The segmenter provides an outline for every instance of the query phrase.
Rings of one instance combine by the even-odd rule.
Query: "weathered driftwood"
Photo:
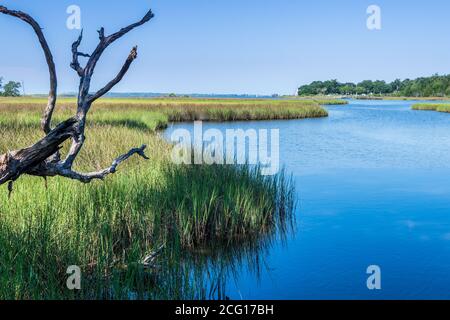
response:
[[[120,82],[137,56],[137,47],[133,48],[117,76],[95,93],[90,93],[91,80],[96,66],[104,51],[115,41],[135,28],[140,26],[151,20],[154,16],[151,10],[139,21],[128,26],[106,37],[104,27],[99,30],[99,43],[92,54],[83,53],[78,50],[83,38],[83,31],[72,46],[72,61],[71,66],[77,73],[80,78],[76,115],[51,129],[51,121],[57,98],[57,76],[52,54],[41,28],[33,18],[24,12],[11,10],[0,5],[0,13],[21,19],[32,27],[37,36],[46,58],[50,77],[50,89],[47,106],[44,111],[41,122],[41,127],[46,136],[30,147],[0,155],[0,185],[8,183],[8,190],[12,191],[13,182],[24,174],[42,177],[44,178],[58,176],[77,180],[84,183],[88,183],[95,179],[103,179],[108,175],[116,172],[118,165],[134,155],[138,155],[148,160],[144,153],[146,145],[132,149],[127,153],[120,156],[112,162],[111,166],[100,171],[88,173],[80,173],[73,170],[73,164],[84,144],[86,119],[93,102],[104,95]],[[59,151],[63,143],[71,138],[72,141],[70,149],[66,157],[62,159]],[[79,57],[84,57],[89,60],[83,68],[79,61]]]
[[[150,253],[143,259],[142,264],[145,269],[152,269],[157,268],[156,261],[158,257],[162,252],[164,249],[164,245],[161,245],[155,250]]]

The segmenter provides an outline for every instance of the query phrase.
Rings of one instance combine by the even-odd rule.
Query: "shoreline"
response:
[[[412,107],[413,110],[424,111],[432,111],[444,113],[450,113],[450,102],[449,104],[435,103],[419,103],[412,105]]]
[[[96,102],[93,106],[92,112],[87,122],[101,122],[105,124],[121,124],[126,126],[147,128],[154,131],[166,128],[170,122],[189,122],[201,120],[211,122],[246,121],[271,120],[285,120],[328,117],[328,112],[322,105],[343,105],[349,102],[337,99],[279,99],[275,100],[261,99],[189,99],[185,98],[169,99],[142,99],[104,98]],[[11,126],[11,121],[5,120],[8,114],[17,114],[29,119],[30,125],[37,124],[46,103],[46,99],[36,98],[18,97],[20,98],[0,98],[0,122]],[[58,102],[55,112],[54,123],[63,122],[76,108],[76,100],[72,98],[61,98]]]
[[[355,96],[339,95],[336,96],[316,96],[318,97],[312,96],[304,96],[303,99],[313,99],[317,98],[324,99],[343,99],[366,100],[387,100],[398,101],[396,100],[403,101],[450,101],[450,97],[437,97],[433,96],[429,97],[417,97],[395,96]]]
[[[3,204],[0,214],[0,246],[6,249],[0,251],[3,267],[0,273],[0,299],[129,299],[133,297],[146,297],[154,299],[206,299],[207,285],[201,275],[211,268],[212,260],[231,267],[261,257],[274,240],[293,227],[295,200],[295,188],[291,178],[282,170],[276,176],[263,176],[259,169],[244,165],[219,166],[215,165],[178,166],[171,161],[172,146],[154,131],[160,114],[136,107],[125,107],[120,103],[114,106],[97,105],[88,122],[86,144],[76,164],[77,170],[85,172],[106,167],[116,157],[132,145],[148,144],[150,160],[146,163],[135,157],[119,168],[119,172],[103,181],[86,185],[56,177],[48,180],[48,185],[39,178],[27,176],[17,182],[9,200],[7,192],[0,193],[0,200]],[[40,136],[39,119],[42,109],[41,103],[19,107],[20,101],[9,106],[0,103],[0,150],[5,151],[29,145]],[[73,264],[79,266],[86,279],[80,292],[74,293],[65,289],[62,279],[66,279],[66,269]],[[55,121],[63,120],[71,111],[71,105],[56,109]],[[145,257],[163,247],[150,269],[144,266]],[[215,284],[226,283],[222,277],[210,280]],[[66,142],[60,152],[65,153],[69,147]],[[33,278],[24,282],[31,273]],[[197,277],[191,282],[194,273]]]

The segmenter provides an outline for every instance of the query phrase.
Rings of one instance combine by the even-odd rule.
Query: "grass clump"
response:
[[[312,102],[322,106],[325,105],[347,105],[348,101],[342,98],[336,98],[325,96],[318,95],[316,96],[287,96],[283,98],[289,101]]]
[[[117,99],[102,99],[94,104],[94,109],[90,115],[92,121],[120,124],[116,121],[124,121],[126,125],[146,126],[152,129],[159,129],[165,127],[168,122],[175,122],[199,120],[208,121],[262,120],[283,119],[295,119],[325,117],[329,114],[320,104],[338,103],[338,101],[312,100],[299,99],[293,100],[282,99],[278,100],[264,99],[200,99],[178,98],[132,99],[115,98]],[[0,113],[4,114],[10,112],[27,114],[23,117],[28,117],[32,114],[39,117],[41,111],[46,104],[46,100],[39,98],[0,98]],[[68,98],[63,98],[59,100],[57,109],[61,118],[54,119],[56,122],[73,113],[76,107],[76,99]],[[123,116],[123,110],[127,111],[127,116]],[[116,114],[121,114],[118,120]]]
[[[348,103],[348,101],[342,99],[338,99],[320,98],[316,98],[312,100],[320,105],[347,105]]]
[[[434,111],[441,112],[450,113],[450,104],[430,103],[417,103],[419,104],[414,104],[412,107],[413,110]]]
[[[177,166],[170,161],[171,146],[152,131],[167,120],[167,114],[154,110],[143,112],[138,108],[111,106],[102,109],[98,104],[89,121],[86,144],[77,160],[76,169],[82,171],[97,170],[109,165],[111,160],[131,147],[147,143],[150,159],[147,163],[135,157],[123,165],[118,173],[101,182],[96,182],[86,185],[58,177],[49,179],[47,190],[42,178],[24,177],[15,183],[14,193],[9,201],[6,189],[0,195],[0,299],[187,299],[220,297],[224,291],[207,291],[206,286],[217,289],[217,283],[223,283],[224,268],[239,262],[245,257],[256,261],[262,247],[266,246],[277,234],[290,226],[294,203],[292,182],[281,174],[275,177],[262,177],[258,169],[245,166]],[[0,153],[30,145],[42,136],[38,121],[41,110],[34,106],[14,107],[2,104],[0,122]],[[71,291],[66,288],[66,270],[71,264],[82,268],[82,290]],[[162,245],[166,246],[154,270],[145,270],[141,263],[145,255]],[[70,106],[57,110],[56,119],[62,119],[72,110]],[[222,271],[213,272],[215,267]]]

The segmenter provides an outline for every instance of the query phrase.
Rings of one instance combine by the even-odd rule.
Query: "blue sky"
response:
[[[70,67],[70,45],[78,37],[78,31],[66,29],[67,10],[68,5],[78,5],[81,9],[81,17],[85,35],[81,50],[91,53],[97,42],[97,28],[104,26],[107,34],[141,18],[149,7],[156,13],[155,19],[121,39],[108,49],[94,76],[94,89],[102,86],[114,76],[120,68],[133,45],[139,45],[139,57],[121,83],[112,90],[116,92],[143,92],[292,94],[298,86],[316,80],[337,79],[341,81],[359,81],[365,79],[381,79],[389,81],[398,78],[412,78],[439,73],[450,73],[450,27],[447,16],[450,11],[450,2],[443,0],[416,1],[394,0],[317,0],[313,1],[277,0],[144,0],[123,1],[84,0],[0,0],[0,4],[30,13],[42,26],[53,51],[58,72],[60,93],[76,91],[78,78]],[[16,19],[0,15],[1,44],[0,57],[0,75],[9,80],[24,81],[27,93],[45,93],[48,89],[48,77],[44,58],[35,36],[30,27]],[[382,30],[372,32],[366,28],[367,6],[377,4],[382,10]]]

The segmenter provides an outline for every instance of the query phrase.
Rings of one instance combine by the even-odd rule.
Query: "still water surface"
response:
[[[227,296],[233,299],[361,299],[450,298],[450,114],[410,110],[413,102],[395,101],[351,101],[348,106],[328,106],[329,117],[321,119],[220,123],[204,123],[204,129],[217,128],[224,131],[229,128],[254,129],[280,129],[280,159],[287,172],[293,174],[297,193],[296,232],[288,236],[287,243],[275,242],[264,257],[264,264],[258,276],[243,264],[234,277],[229,277],[225,285]],[[366,284],[367,277],[366,270],[369,265],[379,265],[382,272],[382,290],[368,291]],[[192,124],[176,124],[166,131],[167,138],[177,128],[192,129]]]

